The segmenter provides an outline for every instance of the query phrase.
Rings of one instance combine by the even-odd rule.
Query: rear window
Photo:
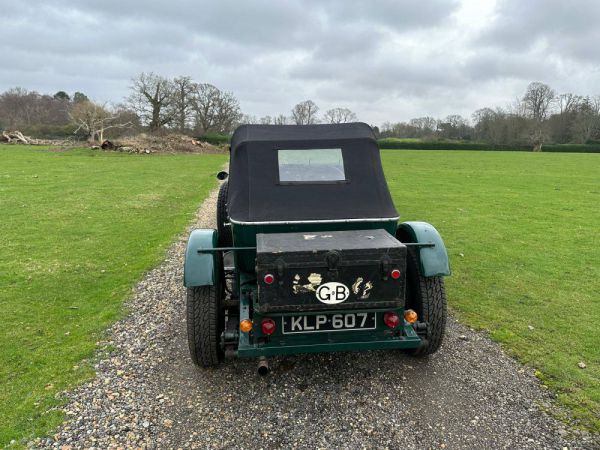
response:
[[[279,181],[283,183],[311,183],[334,182],[346,181],[346,178],[341,148],[334,148],[330,149],[296,149],[292,150],[282,149],[278,150]]]

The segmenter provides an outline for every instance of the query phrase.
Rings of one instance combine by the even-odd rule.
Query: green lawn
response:
[[[58,403],[54,395],[91,375],[91,368],[80,361],[94,354],[95,345],[103,330],[123,312],[122,305],[134,284],[144,272],[160,261],[168,245],[192,218],[194,211],[216,182],[214,175],[226,160],[224,155],[159,155],[146,156],[80,151],[58,152],[14,146],[0,146],[0,302],[3,318],[0,337],[0,448],[12,439],[21,440],[46,432],[61,421],[60,413],[47,410]]]
[[[13,146],[0,146],[0,301],[5,319],[0,331],[0,447],[12,439],[25,439],[45,432],[61,422],[60,413],[47,410],[58,403],[54,394],[91,375],[91,369],[79,361],[92,355],[103,330],[122,313],[121,304],[143,272],[160,261],[166,247],[191,219],[195,207],[215,184],[214,175],[227,158],[220,155],[137,156],[86,151],[56,152]],[[522,361],[538,369],[544,382],[556,391],[582,425],[600,432],[600,155],[398,150],[381,152],[389,182],[402,220],[427,220],[440,229],[449,249],[453,274],[447,281],[450,306],[467,323],[488,330]],[[582,360],[587,368],[577,367]]]
[[[462,321],[475,327],[485,329],[523,362],[539,370],[539,377],[559,395],[559,401],[571,408],[573,417],[583,426],[600,432],[600,155],[582,154],[452,151],[423,151],[390,150],[382,152],[387,179],[402,220],[423,220],[434,224],[443,236],[449,250],[453,275],[446,280],[450,306]],[[580,362],[587,364],[585,369],[577,367]]]

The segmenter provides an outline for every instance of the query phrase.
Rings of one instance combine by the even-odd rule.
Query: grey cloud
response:
[[[567,59],[577,59],[590,63],[600,63],[600,53],[597,48],[600,37],[598,22],[600,15],[600,2],[593,0],[566,1],[562,0],[499,0],[494,21],[480,36],[480,43],[514,53],[526,53],[536,49],[545,55],[558,55]]]
[[[245,113],[256,115],[288,113],[294,103],[311,97],[323,110],[336,106],[348,106],[365,121],[405,120],[418,115],[444,115],[454,111],[466,115],[486,102],[508,101],[523,91],[528,82],[538,78],[565,90],[584,91],[596,85],[598,54],[594,45],[600,37],[595,25],[600,17],[600,3],[589,1],[578,2],[499,0],[494,16],[478,16],[475,0],[388,0],[370,1],[348,0],[227,0],[211,1],[173,0],[169,2],[108,0],[28,0],[15,9],[13,1],[0,0],[0,52],[9,64],[0,64],[0,91],[18,85],[46,92],[82,90],[95,99],[119,102],[126,94],[132,76],[142,71],[153,71],[167,76],[186,75],[236,93]]]
[[[477,82],[502,78],[531,79],[542,79],[551,78],[557,75],[558,69],[554,60],[544,55],[540,55],[533,53],[521,54],[517,54],[510,52],[501,52],[484,49],[474,55],[468,58],[464,67],[464,73],[471,80]]]
[[[430,1],[408,0],[386,0],[374,2],[355,0],[339,0],[330,2],[314,2],[321,4],[330,17],[335,18],[334,20],[344,22],[348,21],[352,22],[375,23],[386,26],[394,30],[404,30],[425,27],[437,24],[446,18],[459,7],[459,2],[455,0],[434,0]]]
[[[350,25],[342,25],[324,32],[321,39],[316,43],[312,58],[320,60],[338,60],[342,61],[369,54],[377,51],[378,45],[386,39],[389,34],[383,31],[367,27],[358,28]]]

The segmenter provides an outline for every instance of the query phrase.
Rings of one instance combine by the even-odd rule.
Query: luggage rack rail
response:
[[[207,253],[237,251],[241,251],[256,250],[256,247],[216,247],[214,248],[198,248],[197,251],[199,253]],[[417,247],[421,247],[428,248],[435,247],[436,244],[432,242],[426,243],[401,243],[406,246]]]

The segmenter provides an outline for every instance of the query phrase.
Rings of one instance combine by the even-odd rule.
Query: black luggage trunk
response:
[[[367,309],[404,307],[406,259],[406,247],[385,230],[351,230],[329,232],[299,233],[257,234],[257,253],[258,299],[254,303],[255,310],[259,312],[303,311],[362,308]]]

